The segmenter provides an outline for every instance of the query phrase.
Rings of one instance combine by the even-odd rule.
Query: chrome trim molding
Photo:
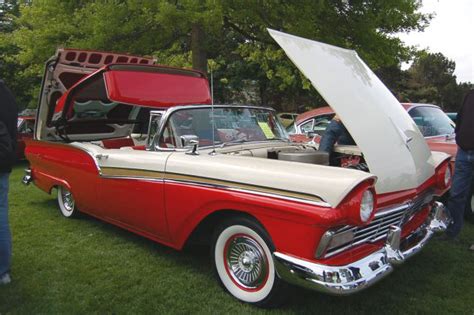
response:
[[[194,181],[188,181],[172,179],[165,179],[165,182],[184,184],[203,187],[213,188],[244,193],[280,199],[285,200],[298,202],[317,206],[327,208],[331,208],[331,205],[326,202],[322,201],[321,202],[313,201],[302,199],[294,198],[281,195],[275,194],[266,193],[257,191],[231,187],[228,186],[211,184]]]
[[[101,178],[131,180],[139,180],[159,182],[163,182],[176,183],[188,185],[205,187],[224,190],[263,196],[313,205],[326,208],[332,207],[320,197],[315,195],[310,195],[306,196],[303,194],[297,195],[300,193],[289,191],[284,191],[268,187],[262,187],[249,184],[229,182],[224,180],[182,174],[168,173],[157,171],[138,169],[108,167],[103,167],[99,170]]]
[[[359,260],[344,266],[331,266],[315,263],[277,252],[272,253],[278,275],[287,282],[327,293],[339,295],[345,295],[357,292],[372,285],[393,271],[394,266],[403,262],[418,252],[424,247],[435,232],[445,231],[450,219],[446,215],[446,210],[443,204],[435,201],[430,217],[425,224],[404,239],[401,239],[400,228],[396,226],[391,226],[386,242],[383,248]]]
[[[159,146],[159,139],[163,133],[165,126],[168,121],[170,116],[175,112],[181,110],[189,109],[214,108],[244,108],[253,109],[268,110],[276,113],[275,109],[268,107],[261,106],[243,105],[222,105],[199,104],[195,105],[189,105],[177,106],[171,107],[165,110],[161,119],[157,133],[158,137],[155,137],[151,145],[150,151],[179,151],[184,149],[180,148],[167,148]],[[208,146],[204,146],[201,148],[212,148],[212,144]]]
[[[315,254],[315,257],[319,259],[320,258],[322,258],[326,252],[327,248],[331,241],[335,232],[333,231],[326,231],[322,236]]]
[[[402,228],[404,224],[408,222],[415,215],[433,200],[434,195],[430,189],[421,193],[409,202],[400,205],[388,207],[377,211],[372,221],[364,226],[356,226],[348,225],[334,231],[334,236],[352,230],[354,233],[354,237],[353,241],[344,245],[334,248],[325,250],[324,257],[328,258],[340,253],[352,247],[359,245],[363,243],[380,241],[387,237],[390,232],[390,226],[396,226]]]

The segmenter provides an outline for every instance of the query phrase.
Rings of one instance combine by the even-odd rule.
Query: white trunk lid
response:
[[[355,51],[345,49],[275,31],[269,30],[271,35],[283,49],[292,61],[307,78],[326,101],[339,116],[363,153],[370,170],[378,179],[376,188],[378,193],[384,193],[416,188],[434,174],[434,164],[429,148],[414,122],[396,99],[386,87],[359,57]]]

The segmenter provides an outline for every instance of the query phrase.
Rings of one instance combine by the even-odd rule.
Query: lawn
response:
[[[10,215],[14,249],[12,272],[13,282],[7,286],[0,287],[0,314],[69,313],[260,313],[269,312],[240,303],[222,290],[213,276],[207,248],[195,248],[181,253],[87,216],[76,219],[66,219],[61,216],[57,207],[55,197],[42,192],[33,185],[23,186],[20,181],[26,163],[17,166],[11,176]],[[395,270],[392,274],[373,287],[354,295],[346,297],[329,296],[295,287],[288,290],[289,300],[284,306],[270,312],[279,313],[376,313],[380,314],[421,313],[455,313],[474,314],[474,252],[468,251],[467,244],[454,245],[433,241],[420,253]],[[474,242],[474,225],[466,224],[462,236],[464,242]]]

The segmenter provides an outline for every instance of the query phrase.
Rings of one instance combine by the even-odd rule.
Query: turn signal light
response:
[[[448,160],[441,164],[436,171],[436,180],[438,188],[443,189],[443,190],[447,188],[451,185],[452,177],[452,173],[451,166]]]

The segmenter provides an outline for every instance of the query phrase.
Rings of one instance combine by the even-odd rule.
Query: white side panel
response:
[[[430,151],[422,135],[411,118],[392,94],[362,60],[358,56],[356,52],[275,31],[269,30],[270,34],[278,43],[303,74],[310,80],[316,89],[339,116],[363,153],[371,172],[377,176],[378,180],[376,188],[378,193],[384,193],[404,190],[417,187],[434,174],[434,169]]]
[[[349,192],[353,190],[358,184],[370,178],[374,178],[373,174],[360,171],[333,167],[261,158],[237,156],[223,154],[209,155],[207,151],[202,151],[200,155],[190,155],[180,152],[173,153],[168,159],[166,167],[166,173],[175,173],[201,177],[276,189],[311,195],[319,197],[333,207],[337,206]]]

